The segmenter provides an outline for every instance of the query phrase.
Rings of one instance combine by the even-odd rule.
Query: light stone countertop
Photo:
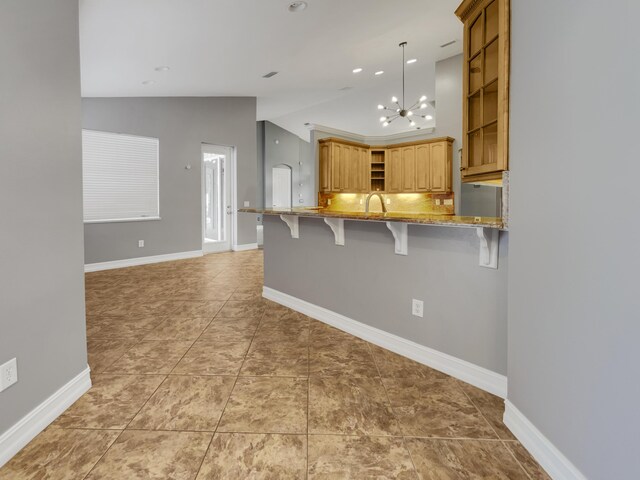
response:
[[[305,217],[334,218],[340,218],[350,220],[406,223],[455,227],[482,227],[500,229],[505,229],[502,219],[498,217],[480,217],[400,212],[372,212],[368,213],[358,212],[336,211],[319,207],[299,207],[288,209],[268,209],[240,208],[238,212],[266,215],[291,215]]]

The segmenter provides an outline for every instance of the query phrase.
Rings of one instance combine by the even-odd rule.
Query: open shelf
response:
[[[371,150],[370,173],[370,191],[385,191],[385,150]]]

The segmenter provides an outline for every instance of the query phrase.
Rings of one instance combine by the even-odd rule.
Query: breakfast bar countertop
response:
[[[432,225],[456,227],[483,227],[497,229],[505,229],[503,221],[500,217],[484,217],[462,216],[405,212],[375,212],[337,211],[320,207],[299,207],[290,209],[258,208],[239,208],[238,212],[266,215],[281,215],[307,217],[334,218],[363,221],[396,222],[402,223]]]

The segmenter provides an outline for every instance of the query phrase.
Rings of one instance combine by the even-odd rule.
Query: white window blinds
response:
[[[83,183],[84,217],[85,222],[150,219],[159,217],[159,184],[158,175],[159,139],[153,138],[88,130],[83,130],[82,135],[83,157]]]

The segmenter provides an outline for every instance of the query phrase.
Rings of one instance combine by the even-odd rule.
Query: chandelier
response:
[[[379,110],[385,110],[392,113],[385,116],[380,117],[383,127],[387,126],[395,120],[399,118],[406,118],[411,126],[420,129],[421,127],[416,125],[414,118],[419,117],[430,121],[434,117],[425,114],[421,115],[416,113],[419,109],[423,110],[428,107],[426,94],[422,96],[410,107],[405,109],[405,47],[408,42],[403,42],[398,45],[402,48],[402,102],[400,103],[397,97],[393,96],[391,100],[396,106],[389,107],[379,104],[378,107]]]

